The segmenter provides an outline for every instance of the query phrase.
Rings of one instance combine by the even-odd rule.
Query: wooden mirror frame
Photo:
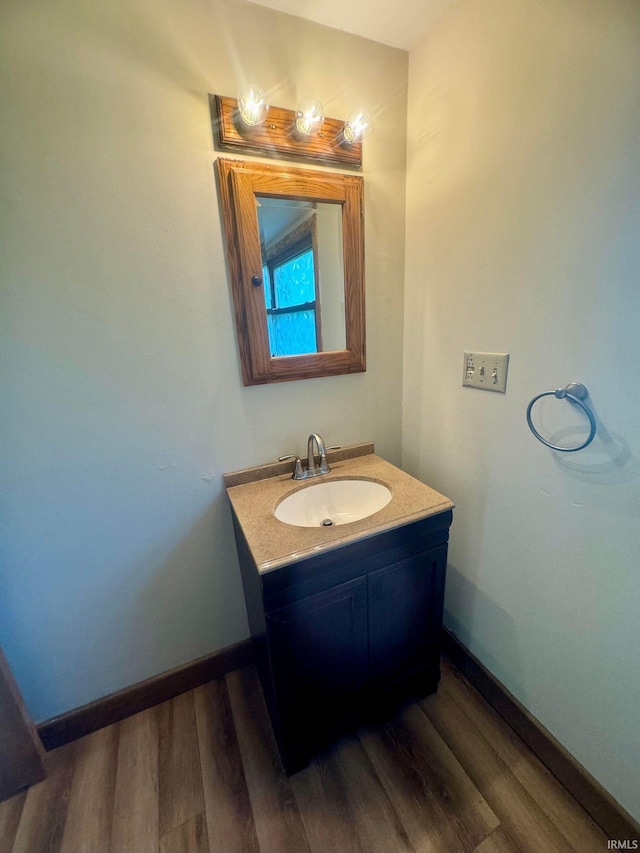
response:
[[[219,158],[217,164],[220,197],[244,386],[366,371],[363,198],[363,179],[357,176]],[[271,356],[262,281],[262,260],[256,202],[256,195],[276,198],[280,197],[306,201],[339,203],[342,207],[342,231],[344,270],[346,345],[344,350],[288,356]]]

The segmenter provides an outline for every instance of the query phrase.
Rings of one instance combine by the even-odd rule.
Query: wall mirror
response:
[[[365,371],[365,318],[363,211],[363,181],[362,177],[233,160],[219,159],[217,163],[221,204],[244,385],[248,385]]]

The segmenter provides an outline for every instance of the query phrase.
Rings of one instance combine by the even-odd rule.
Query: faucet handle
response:
[[[329,451],[334,450],[340,449],[342,446],[336,445],[324,448],[324,452],[320,456],[320,466],[319,466],[321,473],[329,473],[331,469],[330,468],[327,461],[326,455]]]
[[[295,459],[294,471],[292,475],[292,479],[303,479],[303,475],[301,461],[298,455],[294,454],[285,455],[278,458],[279,462],[287,461],[293,459]]]

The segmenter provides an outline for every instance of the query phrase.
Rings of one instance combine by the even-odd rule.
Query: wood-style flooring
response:
[[[608,838],[457,671],[444,661],[442,682],[438,694],[408,706],[384,726],[364,729],[343,740],[301,772],[287,779],[280,766],[257,675],[251,665],[47,754],[48,779],[0,805],[0,853],[266,853],[539,853],[605,851]]]

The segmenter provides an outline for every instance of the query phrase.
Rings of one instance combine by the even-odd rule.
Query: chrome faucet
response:
[[[279,461],[285,461],[291,459],[295,459],[295,464],[292,479],[296,480],[300,480],[325,474],[330,472],[330,468],[327,461],[326,455],[328,450],[333,450],[340,449],[339,445],[326,448],[323,438],[318,434],[314,433],[309,435],[307,449],[307,467],[303,468],[300,458],[294,454],[279,457]],[[319,458],[319,463],[316,467],[316,449],[317,447],[317,454]]]
[[[326,449],[324,441],[319,434],[314,433],[309,436],[307,448],[307,476],[315,476],[326,473],[330,471],[326,458]],[[316,468],[315,461],[314,443],[317,447],[319,458],[319,466]]]

